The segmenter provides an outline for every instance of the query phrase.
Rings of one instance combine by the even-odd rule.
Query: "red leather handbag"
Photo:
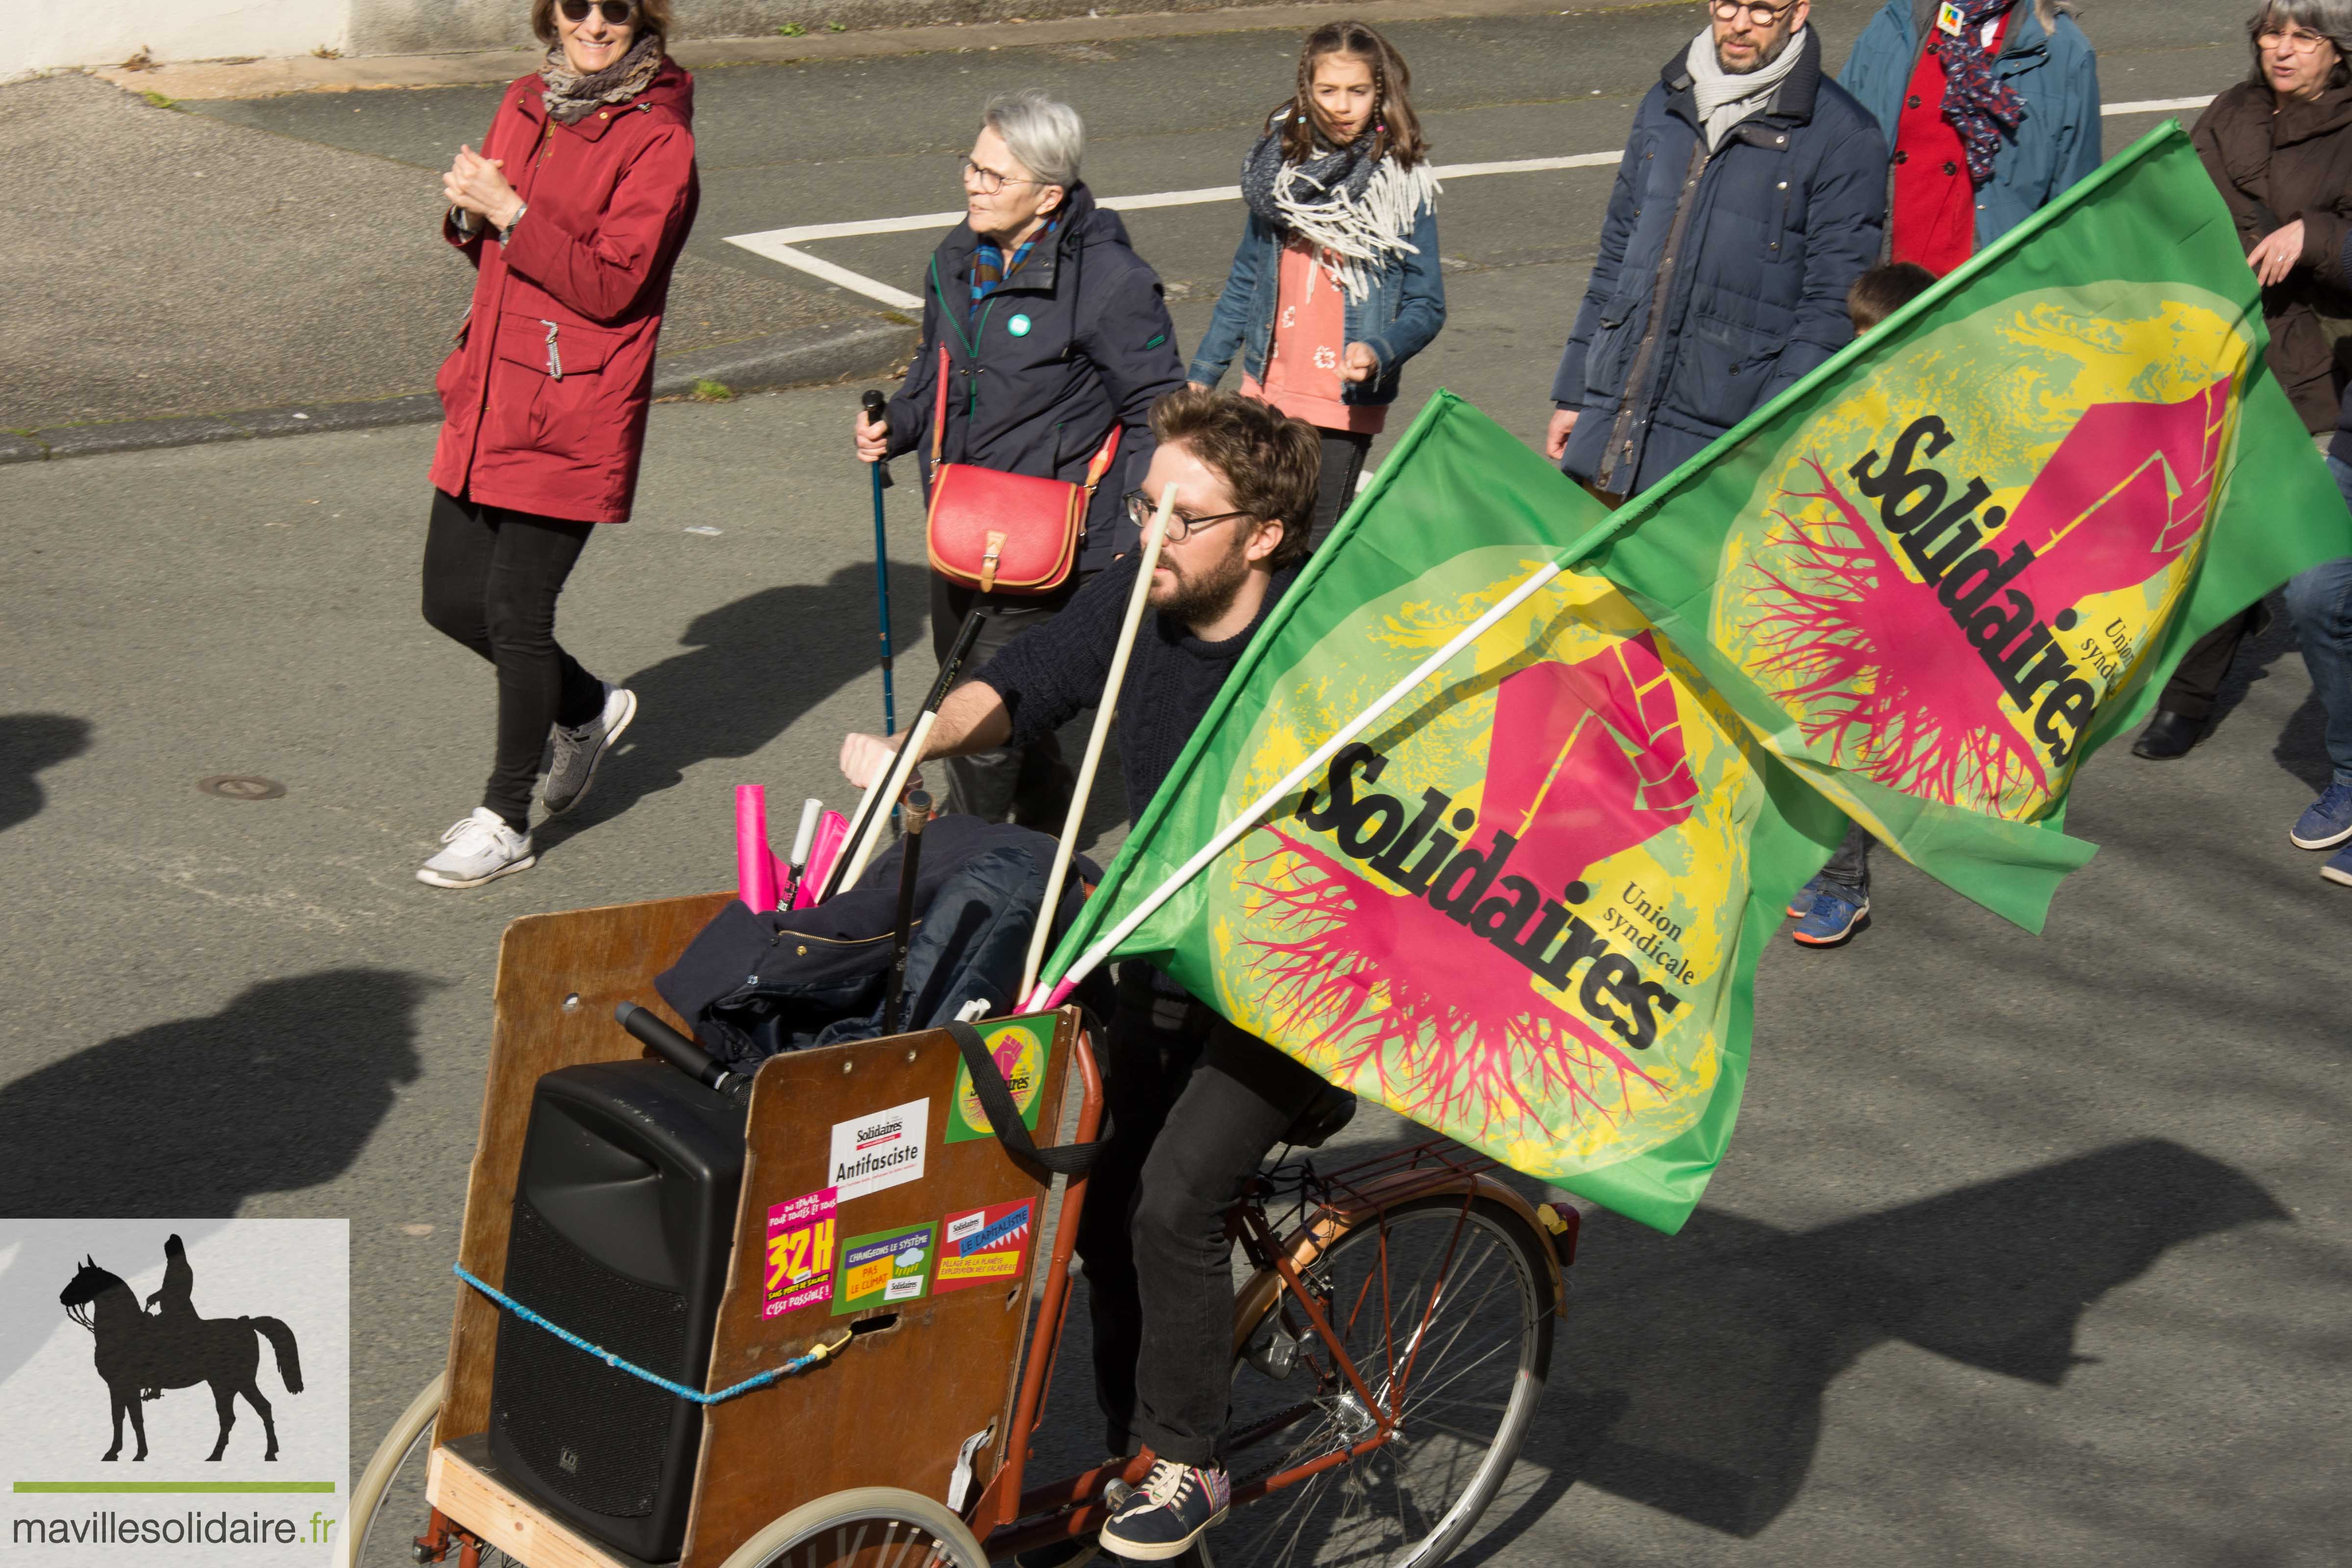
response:
[[[1084,484],[1003,472],[968,463],[945,463],[940,460],[948,403],[949,351],[941,342],[933,422],[931,483],[927,527],[930,567],[954,583],[986,593],[1040,596],[1062,586],[1071,573],[1092,495],[1114,459],[1121,431],[1114,426],[1090,461]]]

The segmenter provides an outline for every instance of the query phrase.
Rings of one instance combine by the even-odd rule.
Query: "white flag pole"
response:
[[[1255,826],[1259,818],[1329,762],[1331,757],[1376,722],[1429,677],[1565,570],[1562,561],[1553,561],[1531,574],[1475,621],[1457,634],[1241,812],[1089,949],[1086,951],[1054,987],[1036,985],[1026,997],[1023,1011],[1040,1011],[1060,1005],[1074,988],[1109,958],[1118,946],[1167,900]]]
[[[903,743],[887,773],[880,796],[875,798],[864,830],[856,842],[852,853],[843,864],[845,868],[830,883],[829,890],[853,888],[872,857],[884,824],[887,821],[890,805],[898,801],[906,787],[908,779],[921,760],[930,729],[937,717],[937,709],[925,709]]]
[[[1056,850],[1016,995],[1027,995],[1034,987],[1045,956],[1056,910],[1118,701],[1179,487],[1172,482],[1164,487],[1156,513],[1145,532],[1138,574],[1129,601],[1104,689]]]

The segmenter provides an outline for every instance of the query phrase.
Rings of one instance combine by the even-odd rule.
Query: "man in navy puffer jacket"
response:
[[[1888,153],[1876,120],[1823,72],[1822,42],[1805,25],[1810,5],[1717,0],[1711,27],[1670,61],[1639,108],[1614,185],[1588,289],[1556,376],[1547,450],[1568,473],[1610,499],[1631,496],[1656,482],[1843,346],[1853,335],[1844,307],[1847,288],[1879,258],[1885,225]]]

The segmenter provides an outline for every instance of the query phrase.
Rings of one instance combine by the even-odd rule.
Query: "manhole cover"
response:
[[[267,778],[250,775],[215,775],[199,780],[196,786],[203,792],[226,799],[239,801],[263,801],[282,797],[286,793],[285,785]]]

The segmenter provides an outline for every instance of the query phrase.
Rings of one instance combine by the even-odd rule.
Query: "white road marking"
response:
[[[798,247],[812,241],[895,233],[948,229],[963,219],[961,210],[794,226],[725,237],[730,243],[902,310],[920,311],[922,299],[813,255]],[[1622,159],[1622,150],[1567,156],[1443,165],[1433,171],[1441,181],[1498,174],[1612,166]],[[1113,210],[1131,211],[1239,200],[1237,184],[1102,198],[1099,205]],[[2176,111],[2202,108],[2212,100],[2206,97],[2128,101],[2104,105],[2103,116]]]

